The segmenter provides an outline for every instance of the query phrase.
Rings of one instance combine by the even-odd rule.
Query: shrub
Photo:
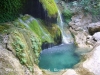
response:
[[[62,14],[65,19],[65,22],[69,23],[71,21],[72,13],[69,9],[65,9],[67,10],[64,10]]]
[[[94,15],[98,15],[100,11],[100,0],[80,0],[79,3],[85,11],[90,13]]]

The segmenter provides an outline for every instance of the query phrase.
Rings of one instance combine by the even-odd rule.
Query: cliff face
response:
[[[57,17],[58,13],[57,15],[58,11],[56,4],[55,4],[54,0],[26,0],[26,3],[24,5],[23,14],[28,14],[35,17],[35,18],[39,18],[45,21],[48,26],[51,26],[53,22],[54,23],[57,23]]]

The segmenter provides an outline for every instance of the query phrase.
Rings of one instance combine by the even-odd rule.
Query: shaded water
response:
[[[76,48],[77,47],[73,44],[64,44],[62,45],[56,46],[48,49],[44,49],[41,53],[39,59],[40,63],[39,61],[39,66],[40,68],[52,71],[56,72],[55,71],[63,70],[61,69],[74,68],[72,67],[80,61],[79,55],[78,55],[74,52]]]

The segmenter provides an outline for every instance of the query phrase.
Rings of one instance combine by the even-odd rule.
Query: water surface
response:
[[[44,49],[41,53],[39,59],[40,63],[39,61],[39,67],[43,69],[49,70],[55,72],[53,71],[58,71],[63,69],[72,68],[74,68],[72,67],[80,61],[79,54],[78,56],[75,52],[76,46],[73,44],[64,44],[62,45],[56,46],[48,49]]]

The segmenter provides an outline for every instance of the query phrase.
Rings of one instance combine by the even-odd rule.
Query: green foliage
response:
[[[41,47],[41,43],[37,38],[36,39],[33,35],[30,39],[32,43],[32,48],[37,58],[38,56],[39,58],[39,54],[41,49],[40,45]]]
[[[69,23],[71,21],[72,13],[69,9],[65,9],[62,13],[63,16],[65,20],[65,22]]]
[[[29,30],[24,28],[25,29],[14,27],[11,32],[9,36],[10,43],[12,47],[12,52],[17,55],[15,56],[19,59],[20,63],[27,67],[32,73],[33,71],[34,62],[36,64],[38,64],[39,60],[38,59],[41,49],[41,41],[33,32]]]
[[[15,38],[13,44],[12,44],[16,52],[16,55],[19,59],[22,64],[26,64],[27,61],[25,57],[26,55],[24,52],[25,45],[21,40],[19,36],[15,36]],[[17,35],[18,34],[15,30],[14,34]]]
[[[49,17],[56,15],[58,11],[56,4],[54,1],[55,0],[40,0],[40,1],[45,9],[48,13]]]
[[[91,14],[96,15],[100,14],[100,0],[80,0],[79,3],[86,12],[90,12]]]
[[[12,21],[13,20],[17,17],[18,17],[18,16],[21,11],[21,9],[23,5],[23,2],[26,0],[1,0],[0,3],[0,22]]]

